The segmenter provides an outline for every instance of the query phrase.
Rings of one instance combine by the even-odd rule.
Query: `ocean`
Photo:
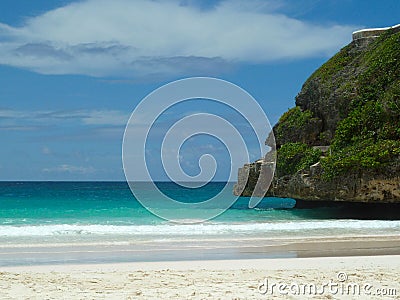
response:
[[[53,262],[70,261],[84,261],[89,262],[110,261],[157,260],[148,256],[148,251],[186,249],[197,249],[232,246],[239,247],[248,245],[255,242],[264,243],[273,243],[280,239],[303,239],[313,237],[337,237],[375,235],[397,235],[400,231],[400,220],[363,220],[343,217],[343,210],[336,208],[293,209],[295,201],[291,199],[273,198],[264,198],[256,208],[248,208],[248,198],[241,197],[226,211],[213,219],[197,224],[181,224],[162,219],[150,213],[135,199],[126,182],[0,182],[0,245],[2,249],[0,257],[0,265],[23,263],[47,263],[46,257],[35,257],[19,253],[17,249],[29,247],[38,251],[47,247],[67,247],[72,254],[74,247],[82,248],[97,245],[107,246],[108,255],[90,261],[90,257],[74,256],[54,258]],[[218,193],[226,184],[231,189],[232,183],[211,182],[196,191],[180,187],[172,183],[158,183],[159,188],[172,197],[184,202],[199,202]],[[125,247],[139,251],[134,255],[113,256],[113,247]],[[196,219],[199,212],[194,209],[176,212],[188,219]],[[155,196],[154,201],[155,206],[163,204]],[[190,252],[180,253],[180,259],[186,255],[190,258]],[[204,253],[198,252],[196,258],[204,258]],[[137,188],[148,188],[145,182]],[[158,258],[173,259],[167,255]]]

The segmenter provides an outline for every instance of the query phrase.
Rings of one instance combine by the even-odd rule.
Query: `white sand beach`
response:
[[[400,256],[388,255],[384,256],[322,257],[306,258],[233,260],[183,261],[102,264],[62,265],[5,267],[0,268],[0,299],[6,299],[207,299],[265,299],[278,298],[303,299],[312,297],[316,299],[400,299]]]

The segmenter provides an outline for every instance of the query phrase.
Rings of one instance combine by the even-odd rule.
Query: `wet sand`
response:
[[[276,258],[322,257],[376,255],[400,255],[400,236],[348,236],[350,237],[308,238],[290,238],[272,239],[254,238],[222,239],[191,241],[168,240],[164,242],[135,242],[124,244],[103,244],[99,243],[85,244],[59,244],[7,245],[0,246],[0,266],[66,264],[110,263],[158,261],[207,260],[269,259]]]

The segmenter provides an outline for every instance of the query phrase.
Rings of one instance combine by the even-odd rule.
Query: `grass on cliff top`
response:
[[[318,69],[314,72],[306,82],[306,83],[312,79],[319,78],[323,82],[331,82],[333,77],[345,68],[357,63],[353,61],[358,57],[356,52],[352,51],[354,46],[351,43],[343,48],[336,54],[325,63]]]
[[[369,170],[382,168],[399,158],[400,154],[400,33],[394,34],[390,31],[384,34],[371,45],[363,57],[363,63],[366,69],[357,77],[356,86],[358,93],[351,103],[351,110],[348,116],[339,123],[331,146],[332,155],[322,161],[322,165],[325,171],[325,177],[329,179],[349,171]]]

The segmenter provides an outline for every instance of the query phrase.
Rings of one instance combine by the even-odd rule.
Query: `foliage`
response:
[[[331,141],[330,155],[321,160],[325,178],[330,179],[347,172],[355,172],[380,169],[400,158],[400,32],[396,33],[390,30],[362,49],[358,49],[354,43],[345,47],[321,67],[309,78],[305,84],[319,85],[325,88],[319,91],[322,105],[326,93],[333,91],[337,94],[335,105],[338,109],[340,116],[332,141],[329,132],[320,132],[318,137],[320,141]],[[278,152],[277,171],[279,176],[295,173],[311,165],[319,160],[321,153],[303,143],[292,143],[296,141],[308,142],[298,137],[308,137],[304,133],[313,128],[315,119],[312,112],[308,110],[302,111],[298,106],[291,109],[282,116],[275,130],[275,137],[283,143]],[[310,85],[311,90],[318,88]]]
[[[371,45],[371,49],[364,55],[363,60],[366,69],[358,76],[356,84],[358,95],[352,102],[350,112],[346,118],[339,122],[336,131],[331,147],[332,155],[322,161],[322,165],[325,171],[325,177],[329,179],[348,171],[354,171],[381,168],[400,156],[400,33],[394,34],[387,32]]]
[[[290,109],[282,115],[280,119],[277,127],[274,133],[277,139],[281,140],[285,137],[289,136],[293,134],[293,132],[305,130],[305,126],[313,119],[313,115],[311,111],[307,110],[301,111],[299,107],[295,107]]]
[[[340,50],[338,53],[331,58],[316,71],[310,78],[310,80],[316,77],[320,78],[323,81],[328,81],[332,80],[332,77],[352,62],[357,54],[352,51],[352,46],[348,45]]]
[[[374,101],[382,98],[384,94],[389,92],[388,89],[390,90],[398,85],[400,78],[400,33],[394,34],[388,32],[384,34],[372,45],[371,50],[366,53],[363,60],[367,70],[360,75],[358,84],[359,88],[359,96],[355,104],[365,103],[368,101]]]
[[[394,159],[400,155],[400,141],[388,140],[380,140],[376,141],[373,139],[365,139],[336,151],[331,155],[321,161],[321,164],[324,170],[324,179],[331,179],[349,170],[358,171],[369,169],[378,169],[383,167]]]
[[[322,144],[326,144],[325,145],[330,143],[331,137],[331,136],[330,132],[326,131],[324,131],[319,134],[319,137],[318,137]]]
[[[301,143],[286,143],[278,150],[277,163],[277,172],[279,176],[294,174],[299,171],[308,167],[318,161],[321,155],[321,151],[319,149],[315,149],[305,144]]]

